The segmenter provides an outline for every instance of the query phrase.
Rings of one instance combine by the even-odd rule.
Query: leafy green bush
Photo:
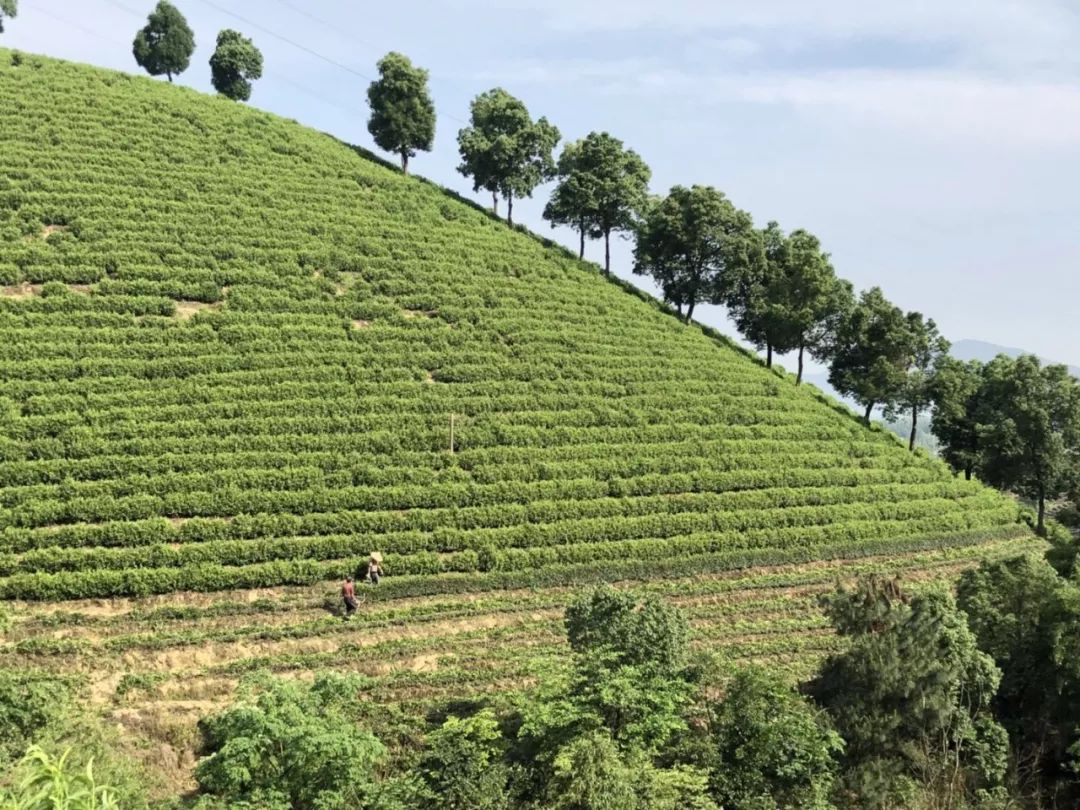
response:
[[[246,802],[259,807],[308,807],[319,810],[373,806],[375,767],[386,751],[377,738],[359,728],[349,712],[359,687],[349,676],[321,674],[309,685],[269,678],[257,678],[247,684],[237,705],[204,721],[208,755],[197,763],[195,775],[202,791],[230,802]]]

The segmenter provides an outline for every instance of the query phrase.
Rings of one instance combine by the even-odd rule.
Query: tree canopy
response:
[[[250,98],[253,81],[259,79],[262,74],[263,62],[261,53],[251,40],[234,30],[226,29],[219,32],[216,48],[210,60],[213,87],[223,95],[236,101],[246,101]]]
[[[1000,355],[983,368],[976,431],[978,437],[980,477],[989,483],[1015,492],[1036,502],[1038,511],[1037,531],[1044,534],[1046,501],[1080,490],[1080,383],[1061,365],[1042,366],[1036,357],[1028,355],[1013,359]]]
[[[583,139],[567,145],[560,158],[557,171],[559,182],[543,215],[554,225],[563,224],[576,228],[581,237],[581,250],[583,254],[585,236],[603,238],[605,246],[605,272],[610,273],[610,238],[612,233],[632,231],[646,206],[651,171],[637,153],[624,147],[622,141],[606,133],[592,132]]]
[[[688,322],[692,319],[696,304],[700,302],[719,303],[725,300],[734,278],[751,273],[766,260],[761,236],[754,228],[749,214],[736,208],[722,192],[707,186],[675,186],[666,198],[651,207],[639,229],[635,255],[634,273],[650,275],[662,289],[665,300],[673,303]]]
[[[853,306],[853,294],[850,284],[837,278],[827,254],[823,252],[818,238],[801,228],[786,236],[776,222],[770,222],[762,232],[765,261],[751,264],[732,280],[726,302],[733,318],[743,335],[758,348],[766,350],[766,366],[771,367],[774,353],[798,352],[797,385],[802,381],[806,351],[819,360],[826,360],[829,342],[840,320]]]
[[[958,588],[958,601],[980,646],[993,657],[1003,676],[993,704],[997,715],[1009,732],[1017,776],[1027,789],[1051,797],[1057,806],[1076,806],[1080,801],[1080,786],[1073,772],[1079,751],[1070,752],[1080,741],[1080,585],[1062,577],[1043,559],[1029,555],[987,563],[962,575]]]
[[[359,686],[355,677],[323,673],[309,685],[278,679],[257,677],[248,683],[238,705],[203,721],[210,753],[196,766],[195,777],[203,791],[231,802],[247,802],[260,807],[314,807],[330,810],[367,806],[373,787],[373,769],[385,752],[384,746],[371,734],[361,729],[349,713]]]
[[[569,226],[579,234],[579,259],[584,257],[585,237],[596,238],[602,235],[596,229],[590,217],[590,209],[592,194],[590,176],[584,169],[582,161],[582,141],[577,141],[565,145],[557,163],[556,172],[558,182],[543,212],[543,218],[551,222],[552,226],[562,225]]]
[[[947,463],[956,470],[964,473],[967,480],[971,479],[978,462],[978,436],[977,432],[979,397],[982,380],[982,364],[976,361],[963,362],[947,356],[938,363],[930,380],[931,418],[931,431],[940,444],[940,453]]]
[[[922,313],[912,312],[907,314],[907,323],[910,353],[903,380],[896,399],[886,407],[886,418],[895,418],[900,411],[905,412],[912,419],[908,446],[913,452],[917,436],[919,415],[929,409],[933,402],[936,370],[946,359],[950,344],[939,332],[934,321],[923,317]]]
[[[1000,786],[1006,773],[1007,734],[989,711],[1001,676],[991,657],[978,649],[976,638],[949,593],[936,589],[908,598],[895,582],[874,578],[861,581],[854,590],[840,589],[826,599],[826,609],[839,633],[851,639],[847,651],[829,657],[807,689],[819,704],[828,711],[846,745],[842,759],[844,768],[842,791],[850,797],[852,806],[877,809],[908,806],[920,785],[933,791],[956,790],[973,798],[978,790]]]
[[[458,171],[474,180],[474,191],[484,189],[493,195],[493,207],[496,212],[499,194],[507,201],[507,222],[512,225],[512,207],[514,198],[529,197],[537,186],[553,177],[556,169],[552,152],[560,137],[559,130],[543,118],[533,122],[524,103],[501,88],[497,88],[477,96],[471,104],[471,125],[458,133],[459,150],[462,158]]]
[[[722,807],[780,810],[785,807],[805,810],[831,810],[830,795],[843,742],[824,713],[810,705],[792,687],[763,669],[749,667],[739,671],[728,686],[724,697],[715,707],[710,723],[712,750],[712,795]]]
[[[417,67],[403,54],[390,52],[377,63],[379,78],[370,84],[367,95],[371,113],[367,128],[380,149],[400,155],[402,171],[407,174],[409,159],[419,151],[430,151],[433,145],[436,119],[434,104],[428,90],[428,70]]]
[[[174,76],[183,73],[189,65],[191,56],[195,48],[194,34],[182,13],[174,6],[165,0],[161,0],[149,15],[146,26],[137,32],[133,45],[133,53],[137,63],[152,76],[165,75],[171,83]]]
[[[864,407],[864,421],[868,424],[874,407],[879,404],[889,406],[899,399],[911,364],[912,343],[908,319],[901,310],[886,299],[880,288],[875,287],[862,293],[858,302],[840,323],[829,348],[831,359],[829,382],[838,392],[852,398]]]

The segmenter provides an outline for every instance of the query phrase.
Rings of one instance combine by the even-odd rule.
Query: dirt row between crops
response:
[[[183,591],[144,597],[124,597],[109,599],[93,599],[43,603],[23,601],[8,602],[16,618],[21,615],[46,615],[54,613],[75,613],[92,618],[117,618],[133,612],[142,612],[165,607],[189,607],[204,609],[226,604],[252,604],[261,600],[270,600],[285,603],[296,603],[297,609],[312,608],[336,598],[339,589],[337,581],[324,581],[311,586],[278,586],[269,588],[204,592]],[[748,568],[690,577],[693,581],[716,581],[733,580],[771,574],[792,574],[845,568],[854,563],[881,563],[925,555],[933,552],[920,551],[905,553]],[[375,603],[402,606],[422,605],[450,598],[460,601],[474,601],[501,595],[510,598],[534,593],[538,590],[553,593],[577,591],[575,586],[557,586],[549,588],[526,588],[502,590],[485,590],[455,594],[436,594],[412,597],[403,597]],[[616,588],[641,587],[643,580],[617,580],[611,583]]]

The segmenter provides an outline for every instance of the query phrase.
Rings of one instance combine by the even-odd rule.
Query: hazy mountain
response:
[[[1004,354],[1010,357],[1015,357],[1033,352],[1018,348],[1003,346],[983,341],[971,339],[963,339],[952,344],[950,354],[960,360],[977,360],[983,362],[991,360],[999,354]],[[1075,376],[1080,377],[1080,366],[1068,365],[1069,371]],[[1059,363],[1062,361],[1052,361],[1041,357],[1043,364]]]

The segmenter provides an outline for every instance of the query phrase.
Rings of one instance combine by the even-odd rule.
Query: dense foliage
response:
[[[734,206],[723,193],[711,187],[699,186],[690,187],[674,186],[666,197],[652,205],[639,228],[635,256],[634,273],[651,275],[661,288],[665,301],[671,303],[690,323],[696,305],[700,302],[716,304],[727,300],[728,292],[737,278],[758,273],[765,262],[762,240],[754,229],[750,215]]]
[[[241,802],[263,808],[283,808],[306,807],[333,810],[370,807],[373,800],[373,768],[386,751],[379,741],[356,725],[355,715],[349,712],[357,691],[356,679],[324,673],[308,686],[276,679],[259,679],[247,685],[250,696],[241,695],[241,702],[229,710],[204,722],[209,755],[200,761],[195,776],[202,790],[232,803]]]
[[[228,98],[239,101],[246,101],[250,99],[253,82],[262,76],[262,55],[250,39],[231,29],[225,29],[218,33],[216,48],[210,59],[212,83],[217,91]]]
[[[591,132],[585,138],[565,145],[557,166],[558,184],[543,215],[554,225],[568,225],[578,231],[581,239],[579,257],[583,254],[585,237],[603,238],[605,247],[604,271],[610,274],[610,241],[612,234],[632,232],[648,204],[648,187],[651,171],[637,152],[625,147],[622,141],[605,132]]]
[[[414,66],[407,56],[392,51],[382,58],[377,65],[380,78],[370,84],[367,93],[371,114],[367,128],[379,148],[400,156],[403,173],[408,173],[408,160],[419,151],[431,151],[433,144],[435,129],[435,109],[427,87],[428,71]]]
[[[1002,355],[985,364],[942,361],[927,382],[934,404],[933,430],[942,445],[944,458],[969,478],[976,472],[984,481],[1024,496],[1037,506],[1036,526],[1039,534],[1045,534],[1047,502],[1080,493],[1080,381],[1070,375],[1066,367],[1058,365],[1042,366],[1038,359],[1029,355],[1014,359]]]
[[[147,24],[137,32],[133,45],[133,53],[137,63],[152,76],[166,75],[169,81],[186,70],[195,47],[194,33],[179,10],[165,0],[159,0],[158,4],[148,17]]]
[[[458,171],[474,180],[474,191],[483,189],[491,193],[493,198],[493,211],[497,213],[498,195],[507,202],[507,223],[511,225],[514,198],[530,197],[536,187],[554,176],[556,167],[551,154],[560,137],[559,130],[543,118],[533,122],[524,104],[500,87],[476,97],[471,104],[471,125],[458,133],[458,140],[462,161]]]

